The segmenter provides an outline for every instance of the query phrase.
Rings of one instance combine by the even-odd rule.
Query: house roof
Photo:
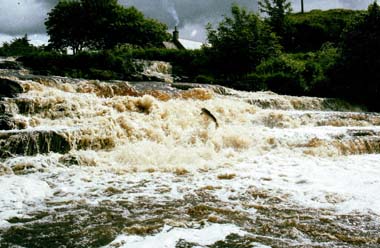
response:
[[[204,44],[201,42],[194,41],[183,39],[178,39],[178,42],[168,41],[163,42],[164,47],[168,49],[183,49],[192,50],[201,49]],[[178,43],[179,41],[179,45]]]
[[[173,32],[172,40],[170,41],[163,42],[163,46],[168,49],[183,49],[192,50],[201,49],[204,44],[201,42],[194,41],[190,40],[184,39],[179,38],[179,32],[176,26]]]
[[[169,41],[164,41],[163,44],[166,49],[178,49],[178,47],[173,43],[175,42]]]
[[[195,41],[183,39],[179,39],[179,41],[183,46],[186,49],[190,50],[201,49],[203,45],[203,44],[204,43]]]

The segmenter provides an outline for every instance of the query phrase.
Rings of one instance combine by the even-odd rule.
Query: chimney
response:
[[[173,32],[173,42],[178,42],[179,38],[179,33],[177,29],[177,26],[175,26],[175,28]]]
[[[185,48],[181,43],[179,40],[179,32],[177,28],[177,26],[175,26],[175,28],[173,32],[173,38],[172,42],[174,43],[178,50],[179,49],[185,49]]]

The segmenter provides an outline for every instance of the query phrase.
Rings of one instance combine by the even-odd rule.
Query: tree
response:
[[[10,43],[6,42],[3,45],[0,49],[0,56],[20,56],[32,53],[38,49],[30,43],[27,33],[22,37],[13,39]]]
[[[51,11],[48,15],[47,21],[45,23],[49,39],[50,46],[57,50],[62,51],[67,48],[70,48],[73,52],[75,54],[80,51],[84,48],[90,46],[88,37],[89,33],[88,27],[90,26],[87,19],[85,17],[86,13],[82,6],[81,2],[75,1],[65,1],[59,1],[58,3]]]
[[[109,49],[123,43],[128,43],[143,47],[148,46],[156,46],[170,37],[167,31],[167,26],[154,20],[146,19],[142,13],[133,7],[127,8],[118,4],[117,0],[79,0],[75,1],[63,0],[58,3],[51,11],[45,24],[50,38],[49,42],[51,46],[57,50],[62,50],[66,48],[71,48],[75,54],[85,48],[90,49]]]
[[[316,51],[320,49],[324,43],[329,42],[333,43],[336,45],[341,42],[341,36],[343,32],[350,23],[363,13],[363,11],[343,9],[333,9],[329,10],[313,10],[303,14],[301,13],[289,14],[287,17],[287,21],[286,30],[282,44],[287,52],[301,52]]]
[[[369,6],[368,11],[362,18],[357,18],[355,22],[351,25],[343,35],[341,47],[341,57],[339,65],[333,75],[335,80],[339,82],[338,89],[340,94],[365,104],[376,110],[380,110],[380,105],[379,101],[380,93],[380,6],[375,2]]]
[[[287,14],[288,14],[292,11],[291,4],[288,0],[260,0],[259,3],[260,10],[262,13],[266,13],[268,16],[268,22],[272,29],[277,35],[281,37],[285,34],[287,23]]]
[[[104,48],[111,48],[117,45],[127,43],[137,45],[143,47],[157,47],[161,46],[163,41],[170,39],[170,35],[167,31],[167,26],[155,20],[151,19],[145,18],[143,14],[134,7],[126,8],[120,7],[116,9],[117,13],[113,16],[113,20],[111,24],[106,28],[109,30],[105,31],[109,34],[105,37],[104,44]]]
[[[123,7],[119,5],[117,0],[81,0],[82,9],[85,11],[85,17],[87,25],[85,24],[87,31],[87,36],[88,42],[91,47],[98,49],[104,49],[109,48],[107,41],[114,39],[113,34],[113,29],[119,19],[120,11]]]
[[[211,46],[205,50],[209,55],[213,63],[218,70],[218,74],[222,75],[237,76],[241,76],[255,70],[255,67],[263,60],[278,53],[280,49],[276,36],[271,32],[269,28],[256,14],[233,4],[231,11],[232,11],[232,17],[226,17],[219,25],[217,29],[213,29],[210,25],[207,27],[208,35],[208,40]]]

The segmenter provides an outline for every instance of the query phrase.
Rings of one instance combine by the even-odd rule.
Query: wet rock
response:
[[[5,112],[4,114],[0,114],[0,130],[9,130],[20,129],[24,129],[27,127],[27,123],[25,120],[21,119],[14,118],[12,115]]]
[[[58,133],[54,131],[33,131],[29,132],[12,132],[0,133],[0,157],[9,157],[13,155],[17,155],[32,156],[38,154],[43,154],[51,152],[62,153],[62,154],[66,153],[71,150],[71,145],[67,139],[63,135]]]
[[[179,83],[175,83],[171,84],[171,86],[177,89],[182,90],[186,90],[200,88],[208,89],[212,91],[217,94],[222,95],[232,95],[232,89],[219,85],[206,84],[192,83],[186,83],[183,82]]]
[[[38,169],[35,164],[34,164],[30,162],[22,162],[18,163],[11,165],[11,169],[15,175],[25,175],[37,172],[38,170]]]
[[[17,113],[18,112],[17,105],[9,102],[4,101],[0,101],[0,115],[5,115],[3,114],[9,115],[13,115],[13,113]]]
[[[170,63],[161,61],[151,61],[141,60],[137,60],[136,59],[135,64],[136,67],[141,69],[140,74],[142,78],[142,80],[151,81],[157,81],[161,82],[172,83],[173,82],[172,71],[172,66]]]
[[[50,103],[41,103],[32,99],[24,98],[26,99],[18,98],[16,102],[17,108],[20,114],[33,114],[40,113],[48,109],[52,109],[54,106],[54,104],[49,102]]]
[[[5,78],[0,78],[0,98],[7,97],[13,98],[14,97],[18,94],[25,92],[21,84],[18,82],[17,81]]]
[[[0,114],[0,130],[9,130],[16,129],[16,125],[15,122],[11,116],[6,114]]]
[[[5,113],[6,109],[6,104],[4,102],[0,102],[0,114]]]
[[[17,70],[21,70],[22,68],[19,62],[15,61],[1,61],[0,64],[0,69]]]
[[[12,174],[12,170],[8,167],[2,164],[0,164],[0,176]]]
[[[65,154],[67,155],[63,155],[59,160],[59,162],[67,166],[80,165],[80,158],[77,156],[70,154]]]

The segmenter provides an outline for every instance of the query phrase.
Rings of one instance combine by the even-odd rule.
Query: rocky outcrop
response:
[[[172,66],[170,63],[161,61],[155,61],[139,60],[135,60],[134,64],[135,63],[136,67],[141,68],[140,75],[137,76],[142,78],[142,80],[147,81],[157,81],[161,82],[172,83],[173,82],[172,71]]]
[[[18,82],[17,81],[5,78],[0,78],[0,98],[6,97],[10,97],[11,98],[16,96],[19,94],[24,92],[24,90],[21,84]]]
[[[0,113],[5,113],[6,111],[6,104],[4,102],[0,102]]]
[[[32,156],[38,154],[45,154],[51,152],[62,153],[62,154],[66,153],[72,149],[71,145],[64,135],[58,133],[54,131],[16,131],[14,132],[8,132],[0,133],[0,157],[4,158],[9,157],[16,155]]]
[[[13,119],[10,115],[4,114],[0,114],[0,130],[9,130],[16,129],[16,125]]]
[[[27,126],[27,122],[24,120],[15,118],[15,117],[10,114],[6,113],[2,114],[0,114],[0,130],[4,130],[25,129]]]
[[[22,68],[22,67],[19,62],[15,61],[0,61],[0,69],[17,70],[21,70]]]
[[[187,90],[191,89],[200,88],[208,89],[212,91],[217,94],[222,95],[230,95],[234,94],[230,92],[231,90],[232,89],[219,85],[206,84],[192,83],[186,83],[183,82],[179,83],[175,83],[171,84],[171,86],[177,89],[182,90]]]
[[[62,156],[59,160],[59,162],[67,166],[80,165],[80,160],[79,156],[74,155],[70,154],[66,154]]]
[[[8,167],[0,163],[0,176],[12,174],[13,173],[11,169]]]

